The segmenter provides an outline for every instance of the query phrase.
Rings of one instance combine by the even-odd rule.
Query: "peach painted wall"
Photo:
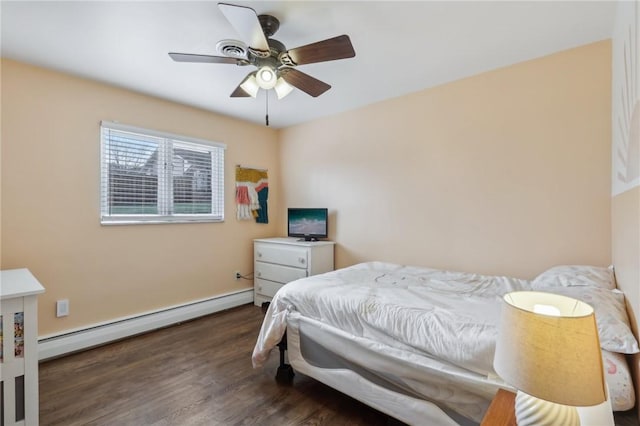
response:
[[[636,2],[618,1],[612,39],[612,207],[612,254],[618,287],[624,291],[632,323],[632,327],[637,338],[639,334],[640,296],[640,61],[640,3]],[[640,382],[640,353],[631,357],[631,365],[635,375],[636,393]],[[636,408],[640,413],[640,404]]]
[[[612,248],[618,286],[624,290],[630,305],[636,316],[640,314],[640,64],[640,5],[636,2],[626,2],[618,1],[612,41],[612,118],[614,125],[612,129],[612,209]]]
[[[2,162],[1,269],[28,267],[47,289],[39,299],[39,332],[41,336],[134,314],[249,288],[252,281],[234,281],[233,270],[252,272],[252,239],[273,235],[278,231],[274,219],[268,225],[237,221],[235,217],[234,164],[246,164],[270,169],[269,213],[273,215],[282,210],[277,201],[281,187],[278,173],[277,134],[274,130],[87,80],[7,60],[2,60]],[[225,223],[121,226],[101,226],[99,219],[99,129],[101,119],[219,142],[227,144],[225,183]],[[70,316],[59,319],[55,317],[55,300],[63,298],[70,300]]]
[[[336,267],[342,267],[362,261],[377,260],[528,278],[555,264],[584,264],[607,265],[611,262],[611,161],[611,45],[607,40],[476,76],[280,131],[280,149],[283,209],[289,206],[327,207],[331,210],[330,238],[336,241]]]
[[[615,267],[617,284],[623,290],[636,319],[635,329],[637,329],[637,318],[640,313],[640,186],[612,197],[612,254]]]

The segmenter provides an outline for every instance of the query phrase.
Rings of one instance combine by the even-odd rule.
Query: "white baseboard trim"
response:
[[[80,329],[72,330],[59,334],[39,338],[38,345],[38,360],[44,360],[86,349],[131,336],[167,326],[234,307],[253,302],[253,288],[237,292],[145,313],[98,324]]]

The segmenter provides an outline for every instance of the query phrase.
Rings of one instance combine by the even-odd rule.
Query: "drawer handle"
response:
[[[258,252],[257,255],[258,257],[262,257],[262,253],[260,252]]]
[[[257,275],[259,277],[263,276],[262,275],[261,272],[258,272]]]
[[[301,257],[297,260],[299,260],[299,263],[303,264],[305,263],[305,259]]]
[[[258,291],[262,292],[260,291],[262,291],[262,286],[258,286]]]

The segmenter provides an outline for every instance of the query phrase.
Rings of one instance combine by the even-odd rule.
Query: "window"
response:
[[[207,222],[224,220],[224,153],[226,145],[103,121],[101,125],[101,224],[146,223]]]

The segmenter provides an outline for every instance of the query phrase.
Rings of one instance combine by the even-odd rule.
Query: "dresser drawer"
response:
[[[254,259],[257,261],[270,263],[306,269],[308,261],[307,256],[307,251],[305,248],[293,247],[282,245],[264,244],[256,243],[254,249]]]
[[[256,279],[255,286],[255,293],[266,296],[270,298],[274,297],[276,293],[284,284],[274,282],[261,279]]]
[[[292,281],[333,270],[333,242],[309,242],[288,238],[274,238],[254,239],[254,305],[263,306],[271,301],[273,297],[282,286]]]
[[[307,272],[306,269],[300,269],[276,264],[257,261],[255,264],[255,279],[264,279],[280,283],[287,283],[307,276]]]

